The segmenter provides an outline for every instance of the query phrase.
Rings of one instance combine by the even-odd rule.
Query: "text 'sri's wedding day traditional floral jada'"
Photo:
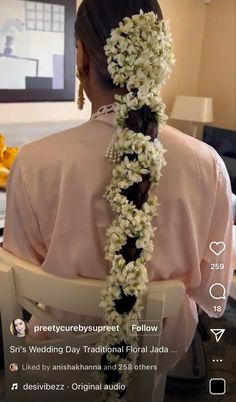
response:
[[[168,24],[165,20],[158,21],[158,17],[152,12],[144,14],[141,9],[140,14],[127,18],[120,22],[119,27],[112,31],[104,49],[108,60],[108,69],[115,85],[127,89],[127,93],[123,95],[116,95],[115,100],[116,124],[117,128],[116,133],[106,155],[115,163],[110,184],[106,190],[105,197],[109,202],[116,217],[107,231],[106,257],[111,263],[111,268],[106,287],[103,291],[101,305],[105,310],[105,319],[109,325],[119,325],[119,333],[104,333],[101,339],[101,345],[112,347],[112,353],[106,353],[101,356],[102,375],[100,379],[104,385],[112,385],[108,390],[102,392],[101,400],[109,402],[125,401],[126,390],[132,374],[133,368],[137,360],[137,355],[127,351],[127,346],[137,346],[138,339],[137,334],[129,332],[129,322],[136,323],[141,318],[142,306],[142,296],[146,293],[148,280],[147,265],[151,258],[154,246],[153,240],[155,229],[152,224],[152,219],[157,215],[158,199],[151,191],[159,183],[162,167],[166,164],[164,156],[165,151],[159,140],[151,138],[148,133],[136,132],[127,128],[126,121],[129,117],[131,112],[141,110],[145,108],[154,114],[160,132],[166,123],[165,106],[162,102],[160,91],[169,76],[174,59],[172,48],[172,39]],[[142,182],[144,177],[148,177],[151,184],[146,201],[139,207],[127,196],[127,190]],[[135,255],[128,255],[125,251],[131,245]],[[112,390],[112,386],[118,382],[122,390]],[[123,364],[130,364],[131,370],[122,370]]]

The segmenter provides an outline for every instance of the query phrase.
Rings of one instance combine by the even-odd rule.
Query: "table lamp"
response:
[[[191,96],[177,96],[174,103],[172,111],[170,117],[172,118],[170,119],[183,120],[192,122],[193,130],[192,137],[197,138],[197,123],[208,123],[213,122],[213,102],[212,98],[197,97]]]

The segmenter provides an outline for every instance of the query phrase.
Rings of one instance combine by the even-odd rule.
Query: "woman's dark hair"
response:
[[[157,15],[159,20],[163,20],[163,16],[157,0],[83,0],[78,10],[75,26],[75,36],[76,40],[81,40],[91,60],[98,79],[102,87],[110,90],[116,88],[108,71],[107,58],[105,54],[104,48],[106,41],[111,35],[111,31],[119,26],[119,24],[124,18],[139,14],[141,9],[144,13],[153,12]],[[148,106],[143,106],[141,109],[130,112],[125,122],[125,127],[135,132],[150,136],[152,141],[156,140],[158,133],[158,123],[156,115]],[[122,192],[130,202],[132,201],[139,210],[147,200],[151,184],[149,175],[142,175],[142,183],[137,183]],[[126,295],[121,287],[120,292],[120,297],[114,301],[116,311],[120,314],[124,314],[129,313],[136,301],[136,296],[132,295]],[[129,237],[120,252],[127,263],[136,260],[140,255],[142,250],[136,247],[136,238]],[[105,373],[107,377],[107,383],[118,381],[121,375],[117,370]],[[107,364],[106,355],[103,355],[101,362],[104,369]],[[137,159],[137,154],[128,154],[128,159],[133,160]]]
[[[14,319],[11,323],[12,329],[13,329],[13,333],[16,337],[19,333],[16,328],[15,321]],[[27,322],[25,320],[21,320],[24,322],[25,326],[25,333],[29,332],[28,331]]]
[[[15,324],[15,320],[13,320],[11,324],[13,329],[13,333],[15,336],[19,333],[18,332],[16,329]]]

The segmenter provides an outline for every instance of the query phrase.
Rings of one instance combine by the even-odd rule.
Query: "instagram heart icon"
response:
[[[214,254],[218,256],[224,252],[226,247],[224,242],[217,242],[215,241],[211,243],[209,247],[210,247],[210,249]]]

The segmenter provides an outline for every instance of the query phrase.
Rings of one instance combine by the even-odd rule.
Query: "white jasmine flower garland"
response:
[[[142,313],[142,298],[146,291],[148,282],[147,263],[151,260],[154,247],[153,241],[155,229],[152,224],[152,219],[157,215],[158,201],[156,196],[150,191],[157,186],[161,177],[161,172],[166,163],[164,156],[165,151],[159,140],[152,141],[151,137],[142,132],[138,133],[126,128],[126,121],[131,111],[138,111],[146,105],[155,116],[160,132],[166,123],[165,106],[161,99],[160,90],[169,76],[174,59],[172,48],[172,39],[167,21],[158,21],[157,16],[152,12],[144,14],[141,9],[139,14],[123,20],[116,29],[112,30],[111,35],[104,48],[108,61],[108,69],[115,85],[127,88],[127,95],[117,95],[115,105],[117,132],[117,138],[115,142],[115,151],[120,155],[120,161],[115,164],[110,185],[106,189],[105,197],[109,202],[116,217],[107,231],[107,243],[105,249],[105,258],[111,262],[111,268],[106,287],[103,291],[101,305],[105,311],[105,319],[109,325],[119,325],[120,333],[104,333],[101,339],[101,344],[113,346],[128,345],[137,346],[138,339],[137,334],[129,332],[130,323],[137,323]],[[135,353],[109,353],[101,358],[108,364],[115,364],[115,377],[107,379],[109,375],[104,368],[102,376],[103,383],[119,383],[127,387],[133,370],[120,370],[123,364],[130,364],[133,368],[138,358]],[[151,184],[147,199],[143,204],[140,209],[124,195],[125,191],[134,185],[143,181],[143,175],[147,175]],[[119,401],[125,401],[125,395],[116,391],[104,391],[102,395],[102,401],[114,402]],[[123,250],[131,240],[137,254],[133,260],[126,261]]]

